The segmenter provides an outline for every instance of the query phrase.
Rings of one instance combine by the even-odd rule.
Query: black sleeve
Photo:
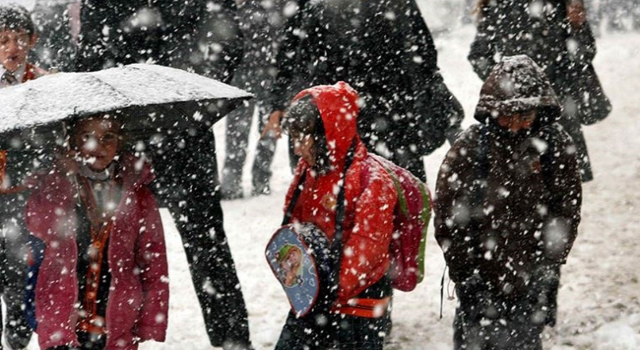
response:
[[[590,24],[586,22],[579,28],[570,28],[569,32],[570,36],[570,40],[568,42],[568,50],[571,57],[576,61],[583,64],[590,64],[593,60],[597,52],[595,39]]]
[[[545,244],[545,256],[552,264],[561,264],[565,262],[578,233],[578,228],[581,218],[581,208],[582,192],[580,172],[575,151],[575,147],[569,135],[556,124],[554,127],[548,129],[546,140],[548,148],[541,158],[541,164],[547,188],[550,194],[549,213],[543,228],[543,237]]]
[[[434,216],[435,238],[443,251],[445,260],[449,269],[450,278],[456,283],[460,283],[472,275],[476,265],[477,243],[475,237],[481,229],[480,226],[470,214],[474,205],[482,205],[478,198],[482,196],[481,181],[477,181],[486,176],[478,171],[479,165],[486,162],[486,158],[480,160],[480,135],[481,129],[477,126],[473,126],[461,135],[447,153],[438,173],[436,184],[434,206]]]
[[[403,11],[408,14],[410,27],[405,48],[406,61],[409,66],[410,76],[416,79],[415,85],[415,113],[418,118],[417,122],[422,132],[420,148],[422,154],[427,155],[442,145],[449,130],[456,134],[464,117],[464,111],[460,103],[447,87],[439,70],[437,62],[437,51],[430,31],[414,0],[408,0],[408,8]]]

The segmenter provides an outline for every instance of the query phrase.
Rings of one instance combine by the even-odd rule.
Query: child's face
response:
[[[316,155],[315,144],[314,140],[312,136],[307,134],[299,134],[293,136],[294,148],[294,153],[303,159],[313,168],[316,164]]]
[[[6,70],[13,72],[26,62],[27,55],[31,49],[35,46],[37,39],[37,35],[29,35],[28,31],[22,30],[2,29],[0,32],[0,62]]]
[[[519,113],[511,115],[499,116],[498,119],[498,124],[502,127],[507,129],[515,134],[524,129],[530,129],[533,125],[535,121],[536,117],[535,111],[530,111],[525,113]]]
[[[91,169],[95,171],[103,171],[108,167],[118,154],[121,135],[120,124],[112,120],[101,117],[96,117],[82,120],[77,123],[73,132],[74,138],[74,144],[82,161]]]

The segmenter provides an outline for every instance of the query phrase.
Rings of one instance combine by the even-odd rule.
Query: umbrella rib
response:
[[[150,73],[155,75],[163,79],[172,81],[173,82],[179,85],[184,84],[184,82],[182,82],[170,76],[161,74],[161,73],[149,69],[145,69],[138,67],[129,67],[131,68],[143,71],[146,75]],[[174,101],[174,103],[177,102],[182,102],[195,101],[197,102],[203,99],[191,99],[188,95],[186,100],[178,101]]]
[[[93,79],[94,79],[102,85],[105,86],[119,96],[126,100],[128,105],[122,107],[124,108],[128,107],[132,105],[132,101],[129,97],[122,93],[106,82],[101,79],[97,76],[93,74],[86,74],[89,76]]]
[[[25,94],[25,98],[23,99],[22,100],[20,105],[18,109],[17,108],[17,113],[20,114],[28,103],[27,103],[31,98],[31,94],[33,93],[33,89],[29,87],[28,89],[27,87],[27,91]],[[21,122],[26,123],[27,128],[28,127],[35,126],[38,124],[34,121],[32,121],[28,119]]]

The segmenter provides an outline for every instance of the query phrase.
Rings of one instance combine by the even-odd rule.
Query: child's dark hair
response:
[[[314,141],[314,145],[316,152],[316,169],[321,172],[325,172],[330,170],[331,165],[325,130],[320,113],[311,96],[310,95],[302,98],[291,105],[286,111],[282,124],[284,131],[291,136],[302,134],[312,136]]]
[[[24,7],[16,4],[10,4],[6,5],[0,5],[0,29],[5,30],[17,30],[15,31],[24,30],[31,36],[36,33],[35,25],[28,10]]]
[[[85,121],[92,119],[96,119],[101,118],[107,119],[117,124],[118,126],[117,128],[119,132],[119,140],[120,148],[122,149],[126,143],[125,133],[123,129],[123,124],[120,119],[116,118],[113,113],[111,114],[102,113],[83,118],[75,118],[65,125],[65,129],[69,145],[74,150],[77,146],[75,143],[75,135],[76,129],[79,123]],[[115,112],[116,116],[119,112]]]

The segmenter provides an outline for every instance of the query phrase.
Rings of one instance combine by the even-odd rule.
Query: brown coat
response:
[[[443,249],[452,280],[458,284],[475,274],[485,283],[507,294],[520,295],[531,281],[533,271],[543,265],[555,266],[564,263],[576,236],[580,217],[581,195],[581,181],[573,143],[565,131],[555,121],[560,113],[559,105],[541,70],[524,55],[515,61],[517,67],[510,67],[508,63],[498,65],[483,87],[476,117],[483,124],[473,126],[455,142],[443,162],[437,180],[435,214],[436,238]],[[527,134],[515,136],[500,127],[492,116],[527,110],[537,109],[536,123]],[[503,91],[504,86],[510,86],[510,91]],[[511,79],[512,84],[505,84],[506,79]]]

